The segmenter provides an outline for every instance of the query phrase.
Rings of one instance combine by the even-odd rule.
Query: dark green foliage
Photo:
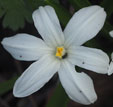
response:
[[[43,0],[38,1],[40,0],[0,0],[0,17],[3,17],[3,27],[6,28],[6,27],[10,28],[15,31],[19,29],[19,28],[23,28],[25,25],[25,21],[29,22],[27,23],[32,23],[32,13],[34,9],[39,8],[37,7],[43,3],[41,1]]]

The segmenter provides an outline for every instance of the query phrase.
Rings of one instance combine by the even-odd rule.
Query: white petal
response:
[[[73,16],[67,25],[64,31],[64,33],[66,40],[65,44],[67,47],[72,44],[72,43],[76,45],[80,45],[93,38],[100,30],[103,26],[105,21],[106,15],[105,11],[103,10],[104,9],[98,6],[88,6],[90,7],[83,8],[74,14]]]
[[[97,98],[96,93],[95,93],[93,84],[92,80],[89,76],[84,73],[77,73],[75,70],[74,66],[73,66],[69,63],[65,61],[64,63],[63,61],[60,71],[58,72],[59,74],[59,76],[62,84],[66,92],[71,99],[79,103],[87,105],[95,102]]]
[[[40,34],[46,42],[48,45],[53,46],[51,45],[55,46],[62,45],[64,42],[64,36],[60,26],[59,21],[53,8],[49,6],[44,6],[46,7],[38,7],[40,8],[35,11],[34,12],[32,16],[34,21],[35,26]]]
[[[29,61],[36,60],[41,56],[44,54],[49,52],[49,47],[47,47],[43,40],[40,39],[28,34],[18,34],[16,35],[11,37],[5,38],[3,39],[1,43],[2,43],[3,46],[14,58],[18,60],[22,60]]]
[[[113,61],[111,61],[108,71],[108,75],[109,75],[113,74]]]
[[[113,30],[109,32],[109,34],[112,38],[113,37]]]
[[[111,60],[108,71],[108,75],[109,75],[113,74],[113,52],[111,55]]]
[[[111,58],[113,61],[113,53],[112,51]]]
[[[81,46],[77,46],[75,47],[71,47],[69,51],[69,58],[70,62],[80,67],[93,71],[99,73],[106,74],[108,70],[109,62],[109,58],[106,53],[105,54],[102,50],[91,48]]]
[[[51,58],[51,56],[47,55],[45,56],[44,56],[38,61],[32,64],[19,78],[16,82],[14,86],[14,88],[13,92],[14,96],[19,97],[25,97],[37,91],[43,86],[44,86],[45,82],[46,84],[56,72],[59,69],[60,65],[59,61],[54,59],[55,58]]]

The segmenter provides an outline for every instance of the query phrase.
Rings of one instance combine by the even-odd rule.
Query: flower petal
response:
[[[103,26],[105,21],[106,15],[105,11],[104,10],[104,9],[99,6],[88,6],[90,7],[83,8],[74,14],[73,16],[67,25],[64,31],[64,33],[66,40],[65,44],[67,47],[73,43],[73,44],[77,45],[81,45],[87,41],[93,38],[100,30]]]
[[[111,55],[111,60],[108,71],[108,75],[111,75],[113,72],[113,52]]]
[[[108,75],[111,75],[113,72],[113,61],[111,61],[108,71]]]
[[[109,56],[108,58],[107,54],[102,51],[98,49],[90,48],[81,46],[77,46],[75,47],[70,47],[69,54],[69,58],[67,58],[71,61],[70,62],[78,66],[86,69],[91,70],[98,73],[106,74],[108,70],[109,62]]]
[[[62,45],[64,42],[64,36],[60,26],[59,21],[53,8],[49,6],[44,6],[46,7],[38,7],[40,8],[35,11],[34,12],[32,16],[34,21],[35,26],[40,34],[49,46],[62,46]]]
[[[112,38],[113,37],[113,30],[109,32],[109,34]]]
[[[19,78],[16,82],[14,86],[14,88],[13,92],[14,96],[19,97],[25,97],[37,91],[43,86],[44,86],[45,82],[46,84],[56,72],[59,69],[60,65],[60,64],[58,60],[56,60],[49,55],[46,55],[44,56],[38,61],[32,64]]]
[[[113,61],[113,53],[112,51],[111,58]]]
[[[2,43],[3,46],[14,58],[18,60],[22,60],[29,61],[36,60],[41,56],[46,53],[49,53],[49,50],[50,48],[46,46],[47,45],[43,42],[44,41],[40,39],[28,34],[24,34],[25,33],[21,34],[18,34],[12,37],[4,38],[1,43]]]
[[[89,76],[84,73],[77,73],[72,65],[66,61],[65,60],[62,64],[61,68],[58,73],[59,73],[59,76],[62,84],[66,92],[71,99],[79,103],[87,105],[95,102],[97,98],[96,94],[94,90],[94,88],[92,80]]]

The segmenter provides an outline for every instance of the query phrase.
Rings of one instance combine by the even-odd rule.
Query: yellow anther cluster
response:
[[[64,47],[57,47],[56,52],[56,57],[60,58],[61,59],[65,52],[63,51],[65,51]]]

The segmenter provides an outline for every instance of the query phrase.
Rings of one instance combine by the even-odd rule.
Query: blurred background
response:
[[[95,89],[98,96],[98,100],[93,104],[87,106],[76,103],[69,99],[61,85],[59,81],[58,75],[56,73],[54,76],[46,85],[37,92],[27,97],[23,98],[15,98],[12,93],[13,85],[15,81],[21,74],[32,62],[16,61],[18,60],[13,59],[11,55],[3,49],[3,48],[0,43],[0,107],[113,107],[113,75],[109,76],[95,73],[78,67],[77,70],[80,71],[86,72],[93,80]],[[110,56],[112,51],[113,51],[113,39],[109,35],[109,31],[113,30],[113,0],[0,0],[0,41],[5,37],[9,37],[14,35],[18,33],[26,33],[34,35],[40,38],[40,36],[35,28],[33,24],[32,16],[32,12],[40,6],[49,5],[51,5],[55,10],[58,16],[63,29],[64,29],[67,23],[73,14],[78,10],[84,7],[92,5],[99,5],[103,7],[107,13],[107,18],[105,24],[103,28],[94,39],[91,40],[84,44],[84,46],[85,46],[102,49],[105,52]]]

